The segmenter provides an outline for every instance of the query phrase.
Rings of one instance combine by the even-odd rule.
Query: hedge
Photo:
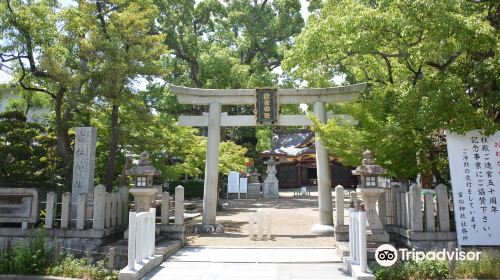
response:
[[[170,192],[171,194],[175,194],[175,188],[180,185],[184,187],[184,194],[185,198],[203,198],[204,190],[204,184],[203,180],[188,180],[186,181],[171,181],[170,184]]]

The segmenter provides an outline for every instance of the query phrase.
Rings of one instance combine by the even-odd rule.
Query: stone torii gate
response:
[[[171,92],[177,95],[179,104],[204,105],[209,105],[209,113],[201,116],[179,116],[179,126],[208,126],[208,137],[204,183],[203,218],[200,230],[204,230],[209,226],[216,228],[223,228],[216,224],[216,217],[220,134],[220,126],[256,126],[261,125],[256,115],[228,115],[221,112],[221,105],[255,105],[257,110],[257,89],[206,89],[171,86]],[[324,103],[336,103],[352,101],[356,99],[360,93],[366,90],[367,84],[363,83],[348,86],[329,88],[283,89],[268,89],[275,92],[276,104],[289,104],[314,103],[314,112],[319,121],[323,123],[327,122],[327,116]],[[328,153],[318,137],[315,137],[318,188],[319,222],[310,230],[316,234],[329,234],[334,232],[331,187],[331,174],[329,168],[329,158]],[[285,126],[306,126],[311,125],[311,120],[305,115],[277,115],[276,120],[272,125]],[[277,113],[279,108],[275,108]]]

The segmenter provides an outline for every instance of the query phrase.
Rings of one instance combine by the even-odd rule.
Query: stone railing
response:
[[[354,279],[375,279],[375,277],[368,273],[367,264],[367,244],[366,227],[367,219],[366,212],[362,209],[349,208],[349,224],[351,225],[349,228],[349,249],[350,255],[343,260],[346,271],[352,275]]]
[[[127,268],[130,270],[136,270],[136,265],[149,261],[149,258],[153,256],[155,251],[156,212],[156,208],[150,208],[150,212],[129,212],[128,246],[128,263]]]
[[[103,231],[109,234],[116,231],[118,228],[125,229],[128,217],[128,188],[122,187],[116,192],[107,193],[104,186],[100,185],[95,187],[93,194],[81,193],[78,194],[76,204],[71,202],[71,192],[64,192],[59,200],[56,192],[48,192],[45,204],[45,229],[52,229],[57,228],[64,229],[69,229],[84,230],[91,229],[95,231]],[[76,206],[76,211],[72,208]],[[60,211],[57,210],[60,205]]]

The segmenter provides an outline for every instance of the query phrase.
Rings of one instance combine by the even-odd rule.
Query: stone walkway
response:
[[[148,280],[171,279],[194,280],[248,280],[252,279],[267,280],[324,280],[329,279],[344,280],[353,279],[342,271],[342,265],[334,249],[317,248],[231,248],[209,247],[185,247],[171,257],[159,267],[154,270],[143,279]]]
[[[335,250],[335,240],[333,236],[318,236],[310,233],[311,227],[318,222],[318,215],[317,194],[312,192],[310,197],[293,197],[293,192],[280,192],[280,199],[235,199],[222,201],[226,210],[217,212],[217,222],[222,224],[225,228],[225,234],[207,235],[193,235],[192,230],[194,225],[201,222],[200,218],[188,222],[188,246],[176,253],[160,266],[147,275],[144,279],[148,280],[171,279],[189,280],[193,279],[244,280],[251,279],[266,280],[270,279],[277,280],[315,280],[330,279],[347,280],[352,278],[343,272],[341,261]],[[272,239],[268,241],[253,241],[248,238],[248,215],[262,208],[272,214]]]
[[[293,192],[280,192],[280,199],[239,199],[221,200],[226,210],[217,212],[217,222],[222,224],[225,229],[225,234],[209,235],[196,235],[192,234],[193,225],[201,222],[201,218],[195,219],[189,222],[187,230],[188,236],[188,245],[195,246],[268,247],[310,247],[315,248],[320,247],[333,248],[335,244],[334,238],[330,236],[320,236],[311,234],[311,227],[318,222],[319,218],[317,197],[317,193],[312,192],[310,197],[293,197]],[[268,241],[257,241],[249,240],[248,235],[248,218],[249,214],[257,211],[259,209],[263,209],[270,212],[272,216],[272,240]],[[349,203],[345,203],[346,208]],[[349,213],[346,209],[345,214]]]

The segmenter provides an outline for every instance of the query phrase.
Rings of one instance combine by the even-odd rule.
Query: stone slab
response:
[[[39,219],[39,197],[38,190],[34,188],[0,188],[0,222],[13,223],[23,223],[21,222],[36,223]]]
[[[92,127],[75,127],[75,140],[74,157],[73,170],[72,193],[72,201],[75,205],[79,193],[93,193],[94,187],[95,160],[96,146],[96,128]],[[73,210],[76,211],[76,206]]]

